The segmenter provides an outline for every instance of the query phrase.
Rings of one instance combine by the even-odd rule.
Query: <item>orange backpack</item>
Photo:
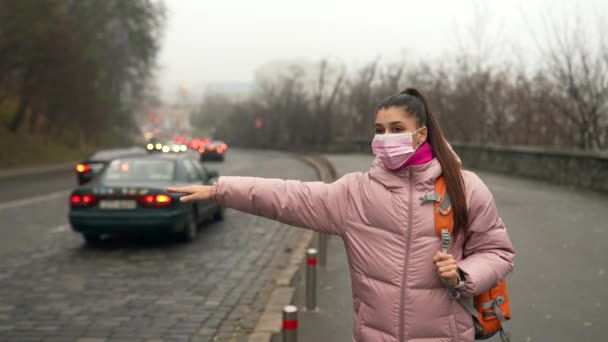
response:
[[[473,315],[476,331],[475,338],[479,340],[487,339],[500,332],[501,341],[506,342],[511,341],[511,335],[503,329],[504,323],[511,318],[509,297],[507,290],[506,281],[503,279],[498,285],[487,291],[475,297],[472,304],[467,298],[461,296],[458,290],[449,287],[450,297],[458,301],[468,311]],[[454,225],[453,212],[451,209],[451,203],[449,195],[446,190],[446,185],[444,177],[440,176],[436,181],[435,192],[430,198],[426,197],[422,200],[433,200],[435,203],[435,227],[436,233],[442,241],[442,252],[447,254],[450,241]]]

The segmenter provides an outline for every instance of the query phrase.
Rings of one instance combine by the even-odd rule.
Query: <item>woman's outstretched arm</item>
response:
[[[352,174],[343,177],[331,184],[320,182],[304,182],[292,180],[271,179],[251,177],[221,177],[214,186],[205,186],[195,185],[178,188],[169,188],[168,191],[188,194],[180,200],[187,201],[213,199],[223,206],[256,215],[261,216],[299,227],[336,235],[342,235],[344,228],[344,216],[348,200],[348,183]]]

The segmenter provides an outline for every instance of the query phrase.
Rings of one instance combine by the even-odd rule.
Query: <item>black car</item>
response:
[[[106,165],[113,159],[121,157],[146,155],[146,150],[139,147],[134,147],[130,148],[110,149],[98,151],[86,160],[76,165],[77,179],[79,185],[85,184],[90,181],[105,168]]]
[[[166,192],[167,187],[191,184],[212,184],[219,176],[217,172],[207,170],[197,159],[195,154],[183,154],[162,153],[113,159],[98,176],[87,184],[79,187],[72,192],[70,199],[71,206],[69,220],[73,230],[82,234],[85,240],[91,244],[99,242],[104,235],[160,234],[172,234],[180,236],[185,242],[196,238],[199,224],[208,219],[219,220],[223,219],[223,209],[214,201],[198,201],[194,203],[179,202],[180,195]]]
[[[228,147],[226,143],[218,140],[214,140],[203,147],[199,149],[200,157],[200,161],[224,161],[226,152]]]

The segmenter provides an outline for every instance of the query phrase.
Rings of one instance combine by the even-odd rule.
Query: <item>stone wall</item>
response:
[[[608,152],[570,152],[532,147],[522,147],[460,144],[452,143],[453,147],[462,160],[465,168],[526,177],[552,182],[557,184],[589,189],[600,192],[608,193]],[[340,153],[354,152],[359,153],[371,153],[371,141],[366,139],[359,139],[332,145],[329,152]]]
[[[578,152],[565,152],[539,148],[523,147],[488,146],[453,144],[454,149],[463,161],[465,168],[476,169],[549,181],[558,184],[590,189],[601,192],[608,193],[608,153]]]

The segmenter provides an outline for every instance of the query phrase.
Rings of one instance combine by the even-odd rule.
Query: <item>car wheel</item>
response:
[[[102,241],[101,237],[99,234],[95,234],[87,233],[82,235],[85,241],[88,245],[97,245],[101,243]]]
[[[224,214],[225,210],[223,207],[219,206],[215,213],[214,212],[213,219],[215,221],[222,221],[224,218]]]
[[[188,215],[184,229],[185,230],[181,233],[181,237],[184,242],[189,242],[193,241],[196,237],[198,233],[198,226],[197,222],[196,217],[193,211]]]

